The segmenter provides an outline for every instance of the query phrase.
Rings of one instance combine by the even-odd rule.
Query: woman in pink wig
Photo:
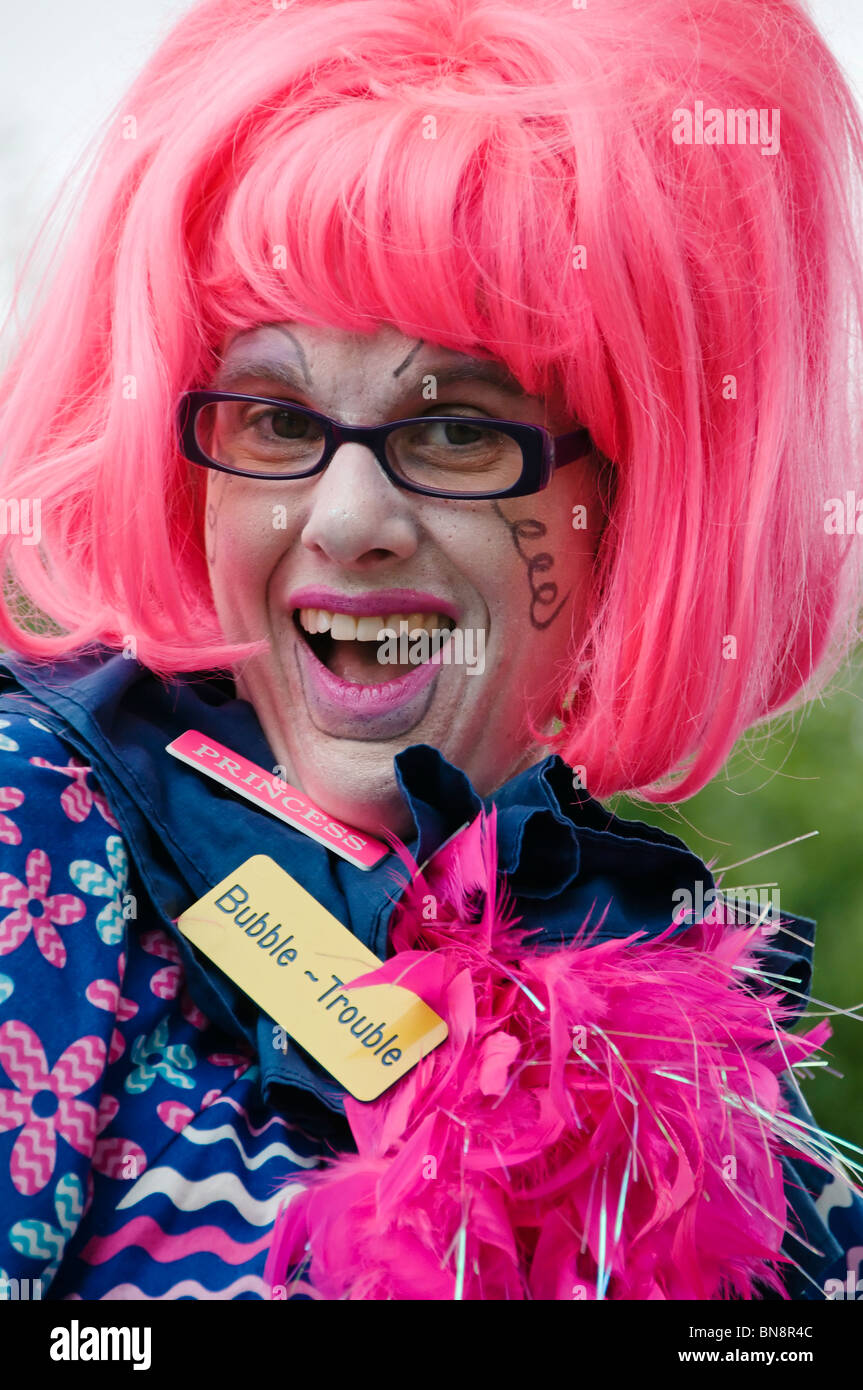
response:
[[[0,1265],[8,1278],[41,1278],[49,1298],[827,1299],[863,1235],[852,1165],[811,1120],[794,1074],[830,1037],[827,1024],[791,1031],[807,1001],[813,923],[730,913],[705,865],[672,835],[612,816],[600,800],[626,790],[663,803],[690,797],[720,769],[741,732],[818,690],[854,642],[860,595],[860,544],[825,524],[825,503],[860,489],[859,384],[851,354],[862,284],[853,218],[863,150],[860,121],[837,65],[796,0],[203,0],[168,35],[105,130],[80,207],[0,384],[3,498],[19,520],[4,536],[0,925]],[[291,1004],[275,1007],[184,929],[184,913],[215,889],[242,932],[270,942],[237,885],[253,855],[296,883],[360,942],[364,963],[321,1010],[325,1028],[353,1028],[361,1067],[377,1056],[377,1017],[361,1008],[365,984],[401,986],[439,1016],[446,1031],[371,1099],[328,1068]]]

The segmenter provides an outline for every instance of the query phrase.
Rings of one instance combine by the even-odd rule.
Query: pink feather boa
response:
[[[811,1155],[784,1107],[779,1075],[820,1047],[831,1034],[825,1022],[799,1037],[782,1030],[779,995],[742,987],[757,969],[752,929],[706,923],[646,941],[636,936],[590,945],[585,935],[567,947],[531,948],[506,914],[505,891],[498,886],[494,813],[479,818],[414,875],[392,919],[393,954],[373,980],[399,982],[416,992],[449,1023],[449,1039],[372,1104],[347,1099],[346,1112],[358,1150],[307,1176],[278,1217],[265,1274],[271,1288],[292,1278],[322,1299],[705,1299],[759,1296],[756,1282],[782,1293],[779,1250],[789,1219],[779,1154]]]

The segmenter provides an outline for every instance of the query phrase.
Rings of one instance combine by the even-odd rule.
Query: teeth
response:
[[[312,634],[330,633],[334,640],[376,641],[384,628],[389,628],[399,634],[405,624],[409,635],[418,632],[446,629],[451,628],[451,620],[443,615],[434,613],[396,613],[381,617],[364,616],[358,618],[348,614],[310,608],[299,609],[299,621],[302,629]]]
[[[357,622],[355,617],[346,614],[336,613],[331,616],[330,630],[331,635],[334,640],[357,640]]]

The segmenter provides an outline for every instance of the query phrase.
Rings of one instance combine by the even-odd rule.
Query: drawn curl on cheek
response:
[[[225,495],[224,479],[220,475],[216,481],[215,486],[211,486],[206,506],[205,522],[206,540],[206,557],[209,564],[214,565],[216,558],[216,548],[218,515]]]
[[[541,551],[532,555],[525,552],[524,543],[543,539],[547,534],[547,526],[536,518],[525,518],[509,521],[502,512],[498,503],[493,502],[494,510],[508,528],[518,556],[525,565],[530,593],[529,619],[533,628],[540,631],[548,629],[563,609],[572,592],[568,590],[558,602],[559,589],[555,580],[537,580],[536,576],[548,573],[555,565],[555,557],[549,552]]]

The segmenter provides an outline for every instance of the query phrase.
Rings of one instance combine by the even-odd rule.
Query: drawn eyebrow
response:
[[[418,351],[422,348],[425,340],[419,339],[403,361],[393,372],[393,377],[398,377],[412,361]]]
[[[438,385],[447,385],[464,381],[473,381],[484,382],[500,389],[509,394],[523,396],[527,394],[517,380],[503,364],[493,361],[482,361],[477,359],[451,365],[425,366],[422,370],[423,375],[434,377]]]
[[[299,365],[280,358],[252,357],[239,357],[222,365],[219,369],[213,386],[213,390],[231,390],[235,384],[246,378],[254,378],[268,381],[292,390],[301,389],[306,383],[305,375]]]
[[[307,384],[311,384],[311,377],[306,356],[301,343],[297,337],[287,328],[281,325],[274,325],[278,331],[288,338],[295,350]]]
[[[443,366],[438,369],[426,366],[422,369],[423,376],[432,375],[440,385],[461,381],[484,381],[514,395],[522,395],[526,394],[518,382],[503,365],[494,361],[466,360],[449,366]],[[420,339],[392,374],[397,378],[412,362],[416,355],[425,344],[425,340]]]

